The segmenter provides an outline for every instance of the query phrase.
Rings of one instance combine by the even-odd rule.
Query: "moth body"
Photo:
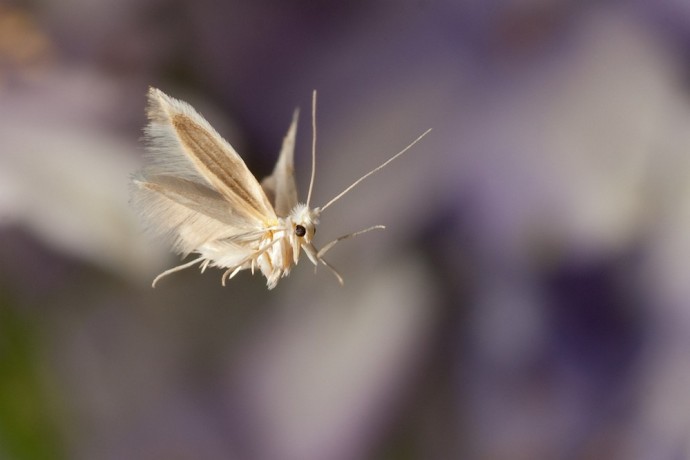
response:
[[[312,263],[318,265],[317,251],[311,241],[315,232],[315,228],[318,223],[318,209],[310,209],[304,204],[298,204],[288,216],[284,218],[279,217],[275,226],[264,231],[259,237],[255,237],[245,244],[240,244],[230,241],[210,241],[199,248],[198,252],[204,260],[201,265],[204,269],[209,266],[226,269],[222,279],[224,285],[225,280],[231,278],[242,270],[249,269],[253,272],[257,267],[267,280],[267,286],[271,289],[276,286],[280,278],[288,276],[292,267],[298,264],[301,251],[303,248]]]
[[[322,212],[360,182],[402,154],[424,136],[426,132],[406,148],[378,167],[363,176],[322,207],[309,207],[314,179],[315,136],[312,145],[312,174],[306,203],[298,203],[293,163],[298,114],[296,110],[283,143],[274,172],[260,182],[252,175],[235,149],[217,133],[211,125],[188,104],[170,97],[153,87],[148,95],[148,125],[144,131],[148,145],[147,164],[132,182],[132,200],[154,233],[168,239],[174,251],[184,256],[197,254],[193,260],[165,271],[154,279],[153,285],[164,276],[194,265],[199,265],[202,272],[210,266],[225,269],[222,279],[223,284],[242,270],[261,270],[270,290],[297,264],[302,249],[315,266],[322,264],[331,270],[342,285],[343,279],[323,257],[337,242],[383,226],[378,225],[339,237],[317,250],[313,244],[314,235]],[[312,116],[315,112],[315,93]]]

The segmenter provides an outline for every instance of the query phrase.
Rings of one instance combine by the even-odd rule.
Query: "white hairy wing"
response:
[[[247,236],[256,232],[256,227],[248,227],[245,217],[236,213],[227,200],[217,192],[208,187],[189,180],[167,176],[152,176],[133,179],[132,201],[135,207],[139,210],[147,224],[149,231],[167,240],[176,252],[186,255],[195,251],[204,245],[213,242],[226,241],[230,244],[244,245]]]
[[[277,217],[261,186],[232,146],[220,136],[212,126],[187,103],[171,98],[158,89],[150,88],[148,96],[148,111],[149,123],[145,131],[148,142],[148,157],[149,164],[142,172],[144,179],[154,176],[170,176],[185,179],[205,186],[216,192],[229,203],[236,221],[244,219],[243,227],[263,227],[275,225]]]
[[[298,111],[295,110],[291,124],[284,139],[278,160],[272,174],[262,180],[261,185],[273,204],[276,214],[281,217],[287,217],[292,209],[297,205],[298,199],[294,171],[294,153],[297,123],[298,121]]]

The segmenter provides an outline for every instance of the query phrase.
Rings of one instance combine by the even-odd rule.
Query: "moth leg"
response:
[[[226,279],[231,279],[237,275],[238,272],[242,270],[242,264],[235,267],[229,269],[225,271],[221,279],[223,288],[225,285]]]
[[[204,261],[200,267],[200,270],[202,274],[203,274],[210,263],[211,261],[212,260],[208,259]]]
[[[304,241],[301,245],[302,248],[310,260],[314,265],[316,268],[318,265],[318,256],[316,248],[310,243],[306,243]]]
[[[230,279],[234,277],[238,272],[245,268],[252,268],[252,274],[254,274],[254,269],[256,260],[261,256],[275,244],[278,240],[272,242],[264,248],[255,253],[251,254],[245,258],[241,260],[238,264],[234,266],[225,271],[222,277],[222,286],[225,286],[226,279]],[[250,267],[245,267],[244,264],[251,263]]]
[[[172,273],[182,270],[191,266],[199,262],[204,260],[203,256],[189,262],[175,267],[167,270],[155,277],[152,283],[152,287],[155,288],[157,282],[162,278]]]
[[[327,252],[336,244],[341,241],[345,240],[376,229],[385,229],[385,226],[381,225],[375,225],[368,228],[352,233],[341,236],[330,242],[320,249],[316,255],[319,259]]]
[[[338,272],[336,269],[323,259],[319,257],[319,262],[320,262],[329,269],[336,278],[341,286],[345,285],[344,284],[344,281],[342,277]],[[316,271],[316,266],[315,269]]]
[[[318,255],[321,251],[317,252],[315,247],[310,243],[302,243],[302,248],[305,252],[310,260],[314,265],[314,272],[317,273],[318,264],[320,263],[327,267],[331,271],[338,281],[341,286],[345,283],[342,277],[337,271],[337,270]]]

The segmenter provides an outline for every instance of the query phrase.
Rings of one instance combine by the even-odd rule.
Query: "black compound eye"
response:
[[[296,225],[295,228],[295,234],[299,237],[303,237],[306,233],[306,229],[304,226],[300,225]]]

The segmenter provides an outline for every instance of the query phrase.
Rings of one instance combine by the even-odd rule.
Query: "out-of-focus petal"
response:
[[[142,149],[135,143],[136,135],[129,141],[112,125],[108,126],[106,115],[117,107],[117,93],[112,84],[92,74],[55,72],[38,85],[16,88],[11,92],[0,93],[0,202],[0,222],[4,225],[23,226],[43,241],[57,250],[117,273],[138,278],[149,275],[162,260],[161,252],[146,239],[128,204],[128,178],[138,165],[136,153]]]

